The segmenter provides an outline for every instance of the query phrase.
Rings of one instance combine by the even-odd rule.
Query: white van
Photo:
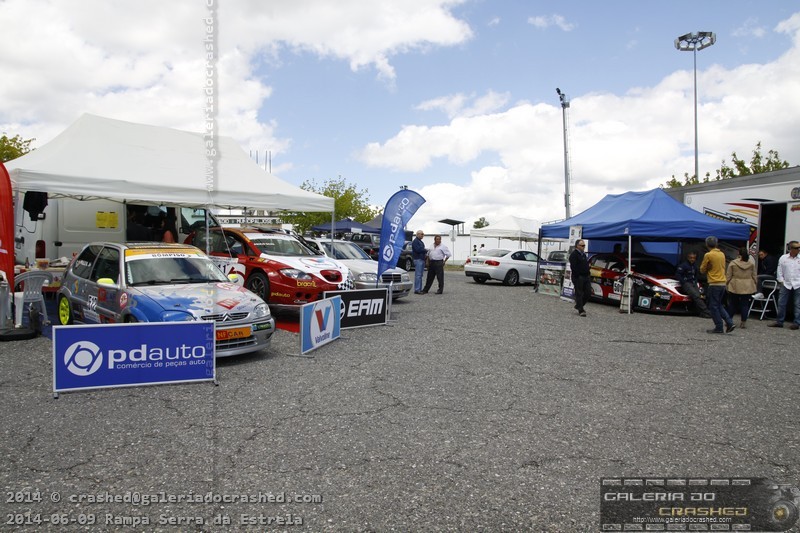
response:
[[[160,240],[160,228],[156,227],[161,216],[166,213],[175,216],[179,242],[183,242],[192,229],[205,224],[205,209],[146,206],[128,204],[107,200],[79,200],[64,198],[46,200],[46,194],[29,192],[24,195],[16,194],[14,203],[15,221],[15,263],[20,264],[34,264],[35,260],[47,258],[52,261],[63,257],[70,258],[86,244],[93,241],[127,242],[128,215],[135,210],[143,224],[151,228],[154,240]],[[212,214],[211,225],[218,225]]]

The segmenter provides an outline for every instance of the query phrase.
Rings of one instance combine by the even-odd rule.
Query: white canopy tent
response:
[[[539,224],[536,220],[513,216],[509,216],[494,222],[490,221],[490,225],[483,228],[473,229],[470,232],[471,237],[494,237],[520,241],[535,241],[539,238],[537,231]]]
[[[29,191],[47,192],[50,198],[72,198],[80,200],[104,199],[138,204],[237,209],[243,208],[316,212],[334,212],[334,199],[305,190],[283,181],[259,167],[232,138],[221,136],[213,138],[196,133],[111,119],[85,113],[57,137],[43,146],[6,164],[14,191],[18,193]]]

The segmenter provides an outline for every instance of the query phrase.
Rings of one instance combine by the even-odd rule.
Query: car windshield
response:
[[[255,246],[263,253],[268,255],[287,256],[316,256],[316,254],[297,240],[292,238],[285,238],[264,236],[252,241]]]
[[[334,258],[338,260],[372,260],[369,255],[364,252],[363,249],[353,243],[334,243]],[[323,241],[323,245],[325,248],[327,255],[331,255],[330,249],[331,245],[330,241]]]
[[[143,285],[220,282],[228,281],[226,277],[214,263],[205,257],[194,256],[192,257],[140,258],[126,261],[126,278],[128,286]]]

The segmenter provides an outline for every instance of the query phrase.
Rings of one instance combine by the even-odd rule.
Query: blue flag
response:
[[[394,194],[388,201],[384,210],[381,229],[378,272],[378,281],[386,270],[395,267],[405,240],[404,228],[420,206],[425,203],[425,199],[413,190],[403,189]]]

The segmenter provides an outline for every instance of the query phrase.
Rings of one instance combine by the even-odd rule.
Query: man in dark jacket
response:
[[[575,249],[570,253],[569,260],[571,272],[571,277],[574,289],[575,303],[575,308],[578,312],[580,316],[585,317],[586,313],[584,307],[591,294],[590,271],[590,267],[588,257],[585,252],[585,241],[581,239],[576,242]]]
[[[424,238],[424,233],[422,230],[418,230],[412,242],[412,258],[414,262],[415,273],[414,284],[414,294],[422,294],[423,285],[422,281],[424,272],[427,253],[425,245],[422,239]]]
[[[699,272],[696,263],[697,253],[691,252],[686,255],[686,260],[681,263],[677,268],[676,273],[676,279],[680,282],[682,292],[691,298],[700,314],[704,318],[710,318],[710,314],[704,299],[700,293],[698,282]]]

